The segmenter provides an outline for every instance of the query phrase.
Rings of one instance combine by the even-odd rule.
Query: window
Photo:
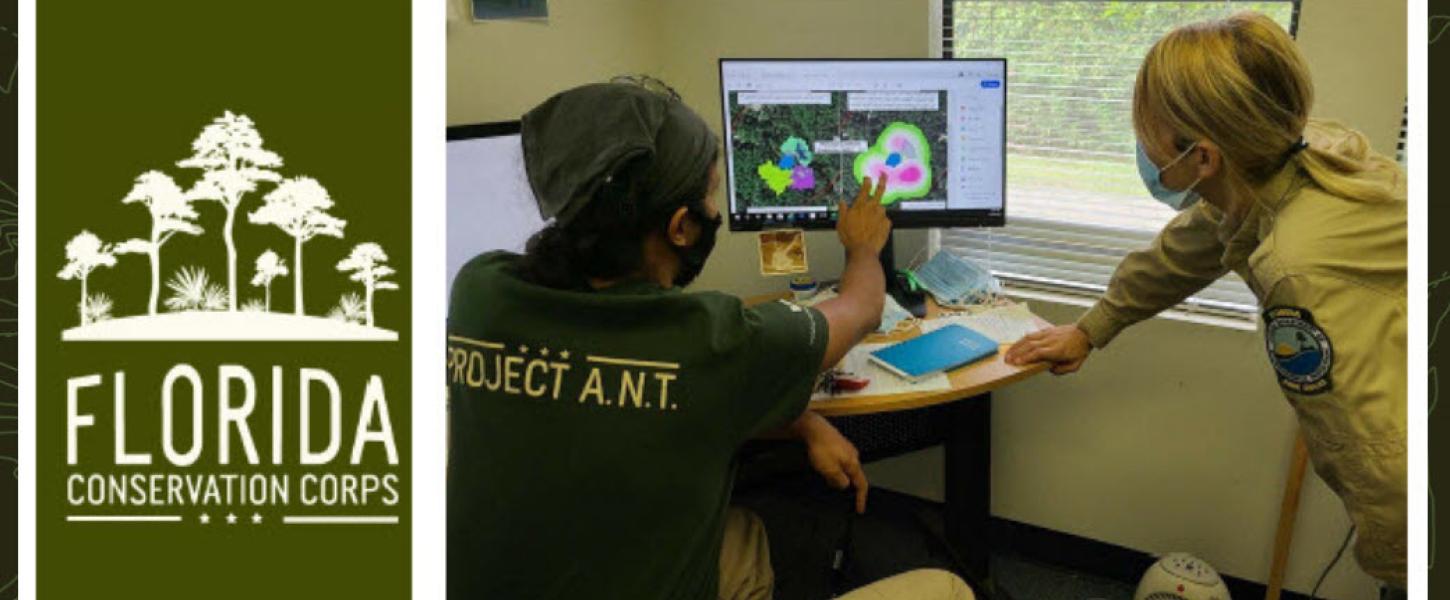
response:
[[[1008,61],[1008,226],[1003,228],[941,230],[940,247],[980,261],[1011,286],[1095,296],[1104,291],[1114,269],[1125,253],[1145,247],[1174,213],[1148,196],[1137,171],[1131,113],[1132,88],[1141,59],[1155,40],[1177,26],[1246,10],[1263,12],[1294,33],[1299,1],[1081,0],[943,0],[943,48],[945,57],[1005,57]],[[1179,310],[1230,317],[1241,322],[1255,318],[1257,302],[1243,282],[1232,273],[1179,306]]]

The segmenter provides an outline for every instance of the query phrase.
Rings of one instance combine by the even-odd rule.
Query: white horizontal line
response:
[[[298,516],[284,515],[283,520],[284,524],[397,524],[400,519],[396,516]]]
[[[163,515],[159,516],[149,515],[66,515],[66,521],[71,522],[182,522],[182,517],[178,515]]]
[[[586,360],[593,362],[631,366],[649,367],[678,370],[680,367],[679,363],[667,362],[647,361],[609,357],[589,355]]]
[[[478,340],[456,335],[450,335],[447,340],[451,341],[474,345],[489,349],[500,349],[504,348],[503,344]]]

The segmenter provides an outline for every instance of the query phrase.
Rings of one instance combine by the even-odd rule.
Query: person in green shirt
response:
[[[448,475],[448,593],[450,598],[769,598],[773,581],[763,530],[755,516],[728,507],[736,452],[746,439],[784,431],[806,440],[813,465],[837,487],[856,486],[858,510],[864,510],[867,487],[854,447],[822,418],[805,410],[818,373],[835,364],[879,322],[885,284],[877,258],[891,228],[880,201],[884,187],[866,185],[851,206],[840,205],[838,235],[848,254],[839,297],[808,309],[779,301],[749,308],[732,295],[681,292],[703,269],[722,219],[711,199],[719,181],[717,139],[700,118],[675,97],[630,84],[596,84],[559,93],[523,118],[524,164],[542,215],[553,222],[529,240],[524,254],[488,253],[469,261],[454,281],[448,319],[449,452]],[[912,572],[876,585],[862,597],[971,598],[965,584],[946,572]]]

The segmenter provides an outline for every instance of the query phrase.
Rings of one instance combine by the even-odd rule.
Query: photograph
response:
[[[1227,600],[1231,598],[1371,600],[1421,597],[1424,518],[1410,431],[1428,418],[1419,363],[1424,337],[1410,331],[1422,272],[1412,268],[1415,143],[1418,68],[1413,61],[1427,15],[1414,3],[1343,0],[908,0],[550,1],[547,18],[533,22],[449,20],[447,47],[447,594],[449,598],[1010,599]]]

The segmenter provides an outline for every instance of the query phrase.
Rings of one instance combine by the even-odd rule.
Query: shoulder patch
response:
[[[1304,308],[1289,306],[1275,306],[1264,311],[1266,349],[1281,386],[1287,391],[1303,395],[1314,395],[1332,390],[1331,374],[1334,358],[1332,343],[1328,336],[1315,322],[1312,313]]]

